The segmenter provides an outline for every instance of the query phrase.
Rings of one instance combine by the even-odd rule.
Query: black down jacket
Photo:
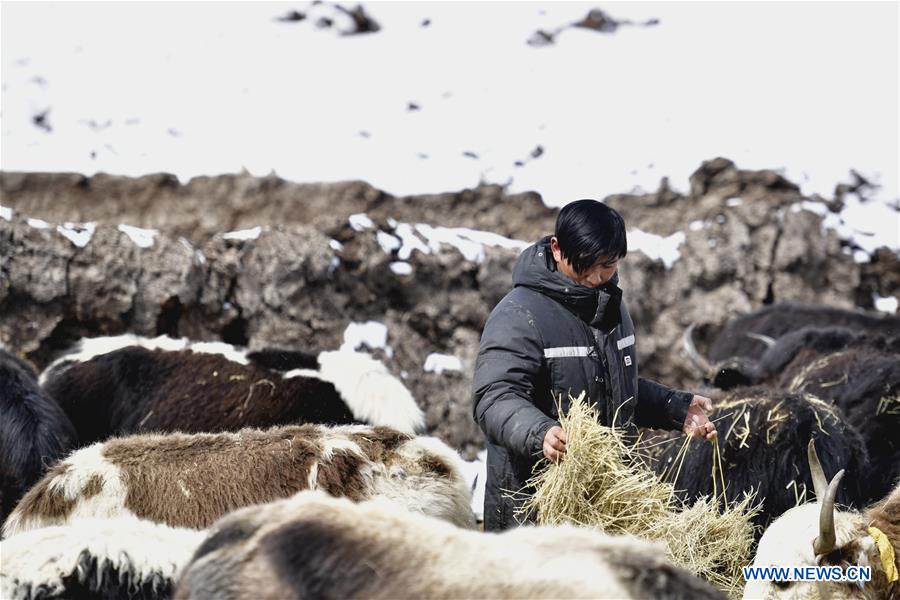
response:
[[[487,475],[484,512],[485,530],[502,530],[518,524],[513,512],[521,500],[512,500],[507,494],[521,490],[541,456],[543,439],[549,427],[559,424],[555,398],[562,397],[563,411],[567,409],[569,395],[576,397],[584,391],[589,402],[597,404],[602,424],[611,425],[617,408],[616,425],[634,430],[635,426],[681,430],[693,394],[672,389],[639,377],[633,324],[622,298],[617,276],[599,288],[584,288],[556,270],[547,237],[522,252],[513,271],[513,288],[494,309],[485,324],[474,372],[474,418],[487,437]]]

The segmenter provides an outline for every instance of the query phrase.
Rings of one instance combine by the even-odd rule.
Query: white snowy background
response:
[[[170,171],[185,182],[194,176],[245,171],[303,182],[362,179],[394,195],[455,191],[484,182],[508,184],[510,192],[535,190],[553,207],[578,198],[657,188],[664,175],[677,190],[688,191],[687,178],[704,160],[724,155],[743,169],[776,168],[809,194],[831,197],[836,183],[852,181],[851,169],[879,186],[870,200],[849,195],[842,215],[829,215],[825,223],[869,252],[881,244],[900,251],[899,173],[900,169],[900,67],[897,2],[365,2],[365,11],[381,28],[375,33],[343,36],[351,21],[331,3],[196,2],[114,3],[3,2],[0,6],[1,93],[0,100],[0,168],[9,171],[68,171],[133,175]],[[613,33],[568,27],[543,47],[528,44],[538,30],[551,32],[584,18],[593,7],[624,23]],[[629,245],[671,263],[683,238],[664,238],[632,231]],[[477,254],[485,234],[433,226],[425,234]],[[346,346],[385,346],[378,323],[348,327]],[[460,368],[453,356],[431,355],[423,368],[437,372]],[[293,10],[307,17],[295,23],[278,20]],[[333,27],[317,27],[322,17],[333,19]]]
[[[166,171],[186,180],[193,176],[248,171],[305,182],[362,179],[393,194],[452,191],[487,181],[511,184],[511,191],[537,190],[552,207],[580,197],[657,187],[663,175],[684,191],[688,175],[705,159],[725,155],[743,168],[778,168],[810,192],[826,195],[854,169],[880,184],[884,199],[898,198],[898,10],[896,2],[690,2],[577,3],[501,2],[366,2],[363,7],[382,29],[372,34],[341,36],[350,21],[330,4],[217,2],[93,3],[2,2],[2,168],[6,170],[103,172],[132,175]],[[659,20],[656,26],[622,25],[613,34],[572,28],[559,33],[554,44],[536,48],[527,42],[539,28],[548,32],[585,17],[594,7],[621,21]],[[302,22],[277,20],[293,10],[307,15]],[[34,124],[34,116],[45,112],[48,130]],[[333,28],[316,27],[322,16],[336,20]],[[529,158],[539,145],[544,154]]]

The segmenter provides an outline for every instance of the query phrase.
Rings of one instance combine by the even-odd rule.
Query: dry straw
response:
[[[691,506],[685,506],[675,497],[673,485],[661,481],[645,466],[639,450],[626,442],[621,431],[601,425],[583,395],[572,400],[568,412],[560,419],[567,436],[567,451],[564,459],[555,464],[540,463],[528,485],[536,490],[519,511],[519,516],[534,514],[539,524],[550,525],[569,523],[596,528],[611,534],[631,534],[642,538],[665,543],[670,561],[709,581],[731,597],[740,597],[743,584],[740,567],[751,562],[751,551],[754,541],[754,527],[749,520],[759,511],[750,497],[728,505],[723,493],[718,499],[701,498]],[[724,492],[724,480],[716,488]]]

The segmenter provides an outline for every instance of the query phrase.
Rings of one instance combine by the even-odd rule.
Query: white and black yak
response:
[[[356,504],[309,491],[284,501],[237,511],[216,523],[177,583],[175,597],[180,600],[215,598],[366,598],[371,600],[405,598],[614,598],[725,599],[715,588],[665,561],[665,547],[626,536],[609,536],[589,529],[570,526],[520,528],[498,534],[463,530],[432,518],[403,511],[386,502],[377,500]]]
[[[5,600],[76,600],[98,599],[159,600],[171,598],[178,575],[206,536],[206,531],[171,527],[133,518],[124,517],[109,519],[82,519],[66,525],[46,527],[25,532],[0,542],[0,596]]]
[[[176,527],[204,528],[233,509],[286,497],[312,488],[359,501],[381,494],[413,510],[441,518],[463,527],[474,527],[474,517],[470,505],[471,493],[464,476],[462,460],[456,452],[436,438],[411,436],[389,428],[354,425],[335,427],[308,424],[263,430],[245,429],[234,433],[145,435],[116,438],[78,450],[56,464],[22,499],[5,522],[3,533],[9,536],[40,527],[65,524],[80,518],[132,516]]]
[[[21,496],[42,476],[47,466],[70,451],[76,445],[76,434],[72,423],[54,400],[42,391],[38,385],[35,372],[27,362],[0,348],[0,519],[5,519]]]
[[[405,386],[378,361],[365,353],[336,351],[322,352],[315,359],[317,369],[294,369],[283,373],[252,362],[245,350],[220,343],[196,342],[161,337],[150,339],[127,335],[82,341],[78,351],[65,355],[50,365],[41,376],[43,389],[57,400],[72,421],[84,445],[112,436],[154,431],[212,432],[299,423],[345,424],[358,423],[388,426],[411,434],[424,430],[424,415]]]
[[[743,597],[748,600],[762,598],[774,600],[822,600],[833,598],[852,600],[892,600],[900,597],[900,486],[895,487],[886,497],[861,512],[836,509],[835,497],[844,472],[839,470],[830,483],[811,449],[810,463],[817,501],[790,509],[768,527],[759,542],[753,563],[754,567],[788,566],[837,568],[844,572],[851,566],[871,568],[870,581],[822,581],[756,580],[746,582]]]
[[[824,465],[834,471],[844,467],[856,475],[847,478],[839,492],[841,503],[859,507],[865,504],[867,482],[862,475],[867,458],[865,446],[861,436],[836,407],[809,394],[783,392],[760,387],[739,390],[725,396],[715,404],[710,418],[716,422],[726,493],[728,500],[740,499],[745,492],[755,491],[763,509],[753,520],[762,527],[809,496],[812,490],[807,468],[807,445],[811,438],[816,440]],[[691,440],[679,469],[676,459],[684,438],[675,438],[655,452],[654,469],[673,482],[681,497],[691,501],[703,495],[712,495],[715,490],[712,476],[713,445],[705,441]],[[721,483],[716,483],[716,491],[721,492]]]

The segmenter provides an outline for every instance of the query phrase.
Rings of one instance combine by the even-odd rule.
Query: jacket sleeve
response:
[[[645,378],[638,377],[638,385],[637,404],[635,410],[635,424],[642,427],[682,431],[689,405],[693,397],[692,393],[673,389]]]
[[[473,381],[474,403],[474,418],[491,443],[502,446],[519,457],[526,458],[542,454],[543,439],[547,431],[558,422],[542,412],[531,400],[534,387],[542,365],[543,351],[540,335],[526,309],[506,301],[490,316],[485,326],[476,363]]]

